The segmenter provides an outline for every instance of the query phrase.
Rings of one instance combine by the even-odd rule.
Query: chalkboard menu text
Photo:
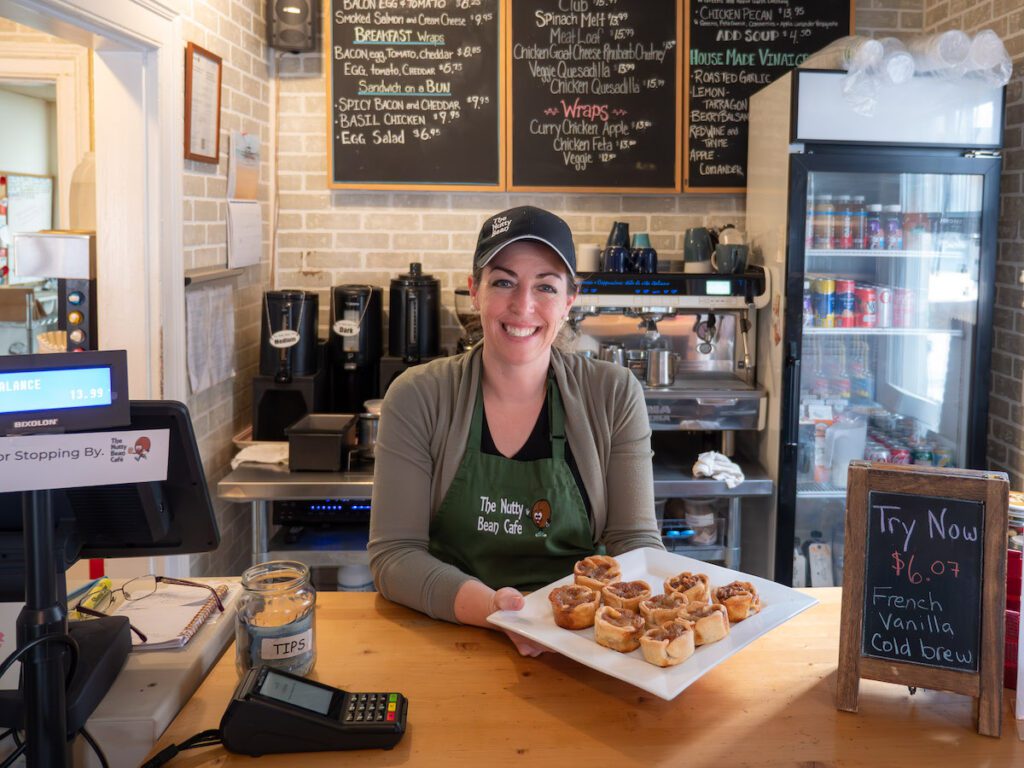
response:
[[[742,191],[746,185],[748,97],[831,42],[850,33],[852,26],[851,0],[686,0],[685,132],[684,190],[689,191],[719,192]]]
[[[345,186],[431,189],[500,188],[503,182],[501,160],[501,61],[499,0],[330,0],[325,27],[331,187]]]
[[[679,161],[681,0],[515,0],[511,5],[510,187],[514,189],[551,189],[625,191],[679,191]]]
[[[972,671],[978,670],[981,603],[981,576],[983,556],[984,508],[981,502],[876,492],[869,493],[862,652],[866,656]]]

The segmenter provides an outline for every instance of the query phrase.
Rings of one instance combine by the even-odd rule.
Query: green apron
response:
[[[554,379],[549,378],[547,396],[551,437],[551,458],[523,462],[480,451],[483,417],[482,389],[478,390],[464,457],[430,528],[429,551],[438,558],[457,567],[495,589],[505,586],[531,590],[570,574],[576,561],[595,553],[587,511],[573,475],[565,461],[564,408]]]

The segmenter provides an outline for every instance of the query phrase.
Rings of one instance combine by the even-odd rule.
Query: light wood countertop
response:
[[[316,680],[354,691],[400,690],[410,699],[408,731],[395,750],[342,754],[266,755],[254,764],[262,767],[358,764],[362,766],[563,766],[567,768],[617,768],[621,766],[800,766],[804,768],[831,766],[971,766],[975,768],[1024,765],[1024,752],[1006,693],[1001,740],[976,734],[971,698],[941,692],[919,691],[911,697],[906,687],[862,680],[859,714],[841,713],[834,708],[841,589],[809,590],[821,603],[773,631],[702,677],[674,700],[667,702],[552,652],[538,658],[522,658],[500,632],[442,623],[395,605],[372,593],[321,593],[318,599]],[[229,649],[153,751],[216,726],[237,682],[233,649]],[[185,751],[169,764],[171,768],[241,765],[249,760],[218,747]]]

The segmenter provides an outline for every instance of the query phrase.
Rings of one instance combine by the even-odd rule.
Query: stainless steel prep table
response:
[[[218,496],[223,499],[251,505],[253,534],[252,539],[253,563],[278,558],[298,559],[313,567],[336,567],[369,563],[364,544],[351,530],[316,532],[294,544],[286,544],[280,534],[271,538],[270,503],[277,500],[316,500],[330,498],[371,498],[373,470],[346,472],[292,472],[283,467],[271,465],[243,464],[218,482]],[[656,455],[654,467],[655,494],[656,498],[715,496],[728,499],[728,542],[712,546],[688,547],[680,552],[699,559],[724,561],[727,567],[734,568],[739,565],[741,501],[743,497],[771,495],[773,488],[773,481],[760,466],[749,461],[738,460],[746,481],[729,490],[724,482],[705,478],[695,478],[675,464],[663,462]]]

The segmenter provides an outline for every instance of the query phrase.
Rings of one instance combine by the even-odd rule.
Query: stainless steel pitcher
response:
[[[664,349],[648,349],[646,382],[649,387],[662,387],[669,386],[674,383],[676,366],[680,355],[672,351]]]

